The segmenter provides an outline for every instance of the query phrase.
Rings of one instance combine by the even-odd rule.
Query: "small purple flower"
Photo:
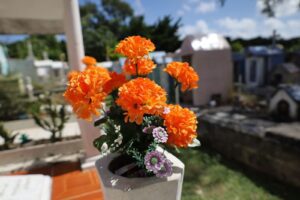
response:
[[[144,128],[143,127],[143,132],[149,134],[151,134],[154,128],[155,128],[157,127],[152,125]]]
[[[153,151],[148,153],[147,153],[144,159],[144,163],[146,167],[147,170],[155,173],[162,168],[166,159],[164,155],[164,154],[161,153],[157,151]]]
[[[170,108],[169,107],[165,107],[163,113],[163,114],[167,114],[170,113]]]
[[[171,176],[173,172],[172,167],[172,162],[170,160],[166,159],[161,168],[161,169],[156,172],[155,173],[157,177],[162,178]]]
[[[162,143],[166,143],[168,139],[168,135],[164,128],[160,127],[156,127],[158,128],[154,128],[152,132],[154,139],[155,142]]]

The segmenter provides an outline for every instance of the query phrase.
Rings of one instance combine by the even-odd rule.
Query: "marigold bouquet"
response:
[[[185,148],[200,143],[196,138],[197,121],[196,116],[191,110],[177,105],[168,104],[166,91],[160,86],[146,76],[156,67],[156,66],[149,56],[149,52],[154,51],[155,47],[153,43],[148,39],[138,36],[133,36],[123,39],[116,47],[115,52],[127,57],[123,69],[123,73],[110,72],[104,68],[96,65],[96,59],[86,56],[82,61],[86,65],[86,69],[81,72],[71,72],[68,77],[69,83],[64,96],[69,103],[73,106],[74,111],[78,117],[91,121],[93,117],[101,115],[100,119],[95,120],[95,126],[99,126],[104,130],[105,134],[94,140],[94,146],[102,152],[118,152],[126,155],[133,159],[136,164],[145,175],[149,175],[154,174],[158,177],[166,177],[172,175],[172,163],[166,157],[163,151],[158,151],[158,145],[163,149],[166,147]],[[174,88],[180,85],[182,92],[196,88],[199,78],[195,71],[188,63],[176,62],[170,62],[164,70],[164,71],[174,78],[175,84]],[[132,77],[130,80],[126,80],[126,75]]]

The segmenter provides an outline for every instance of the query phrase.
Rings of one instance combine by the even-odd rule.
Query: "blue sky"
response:
[[[282,38],[290,38],[300,36],[300,12],[297,8],[297,4],[300,0],[284,0],[285,3],[275,9],[276,17],[274,18],[269,18],[260,13],[261,5],[261,0],[227,0],[223,7],[220,6],[218,0],[124,0],[132,6],[136,15],[143,14],[147,23],[154,23],[160,18],[166,15],[171,15],[175,20],[181,17],[181,22],[183,26],[179,29],[179,34],[183,37],[188,34],[207,33],[214,32],[235,38],[239,37],[246,38],[250,38],[258,36],[266,37],[270,37],[275,28]],[[24,38],[24,36],[0,36],[0,41],[9,42]],[[89,1],[99,2],[99,0],[91,0]],[[80,0],[81,2],[90,0]]]
[[[183,26],[180,30],[180,34],[182,37],[190,33],[201,33],[216,32],[227,36],[249,38],[260,36],[267,37],[271,35],[274,28],[283,38],[288,38],[300,36],[300,13],[297,7],[299,0],[284,0],[284,4],[275,8],[276,18],[269,18],[260,13],[262,5],[260,0],[226,0],[225,4],[222,8],[217,0],[125,0],[132,5],[135,10],[136,14],[144,14],[147,22],[151,23],[155,22],[158,18],[168,14],[175,18],[181,17]]]

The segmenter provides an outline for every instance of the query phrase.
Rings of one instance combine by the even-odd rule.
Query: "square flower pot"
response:
[[[184,164],[177,158],[168,152],[165,151],[164,153],[167,158],[173,163],[173,174],[166,178],[151,177],[133,178],[129,178],[117,175],[111,172],[108,167],[111,161],[120,154],[111,154],[103,155],[100,159],[96,161],[96,166],[99,176],[105,200],[155,200],[153,199],[162,200],[181,200],[182,187],[184,174]]]

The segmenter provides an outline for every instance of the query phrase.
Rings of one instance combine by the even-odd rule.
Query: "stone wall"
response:
[[[199,118],[199,130],[200,134],[208,145],[227,157],[242,163],[250,167],[273,177],[281,181],[300,188],[300,141],[291,134],[286,135],[282,133],[278,134],[272,131],[277,125],[267,121],[247,119],[239,116],[226,115],[224,114],[220,116],[205,114]],[[300,132],[295,134],[300,136]]]

